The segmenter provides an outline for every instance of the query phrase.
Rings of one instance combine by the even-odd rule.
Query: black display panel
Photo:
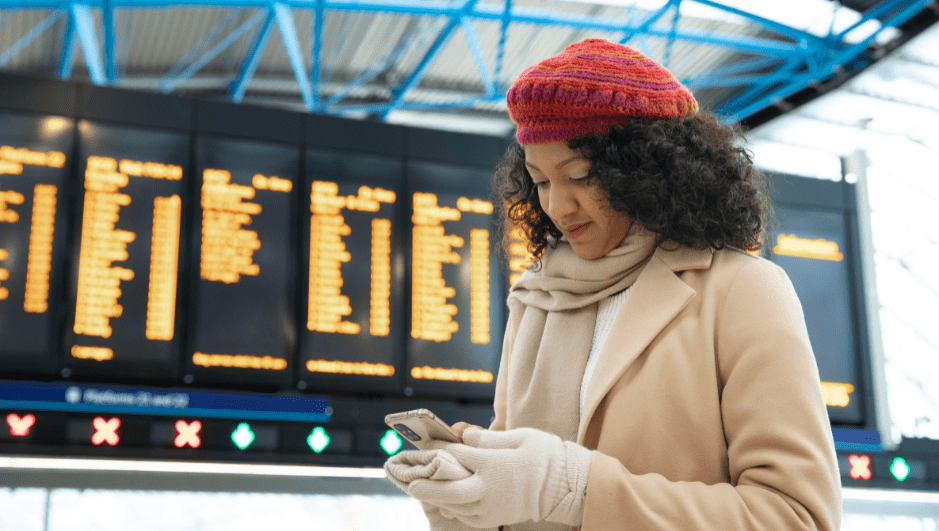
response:
[[[503,322],[503,276],[500,265],[493,204],[488,198],[488,186],[492,171],[437,163],[412,161],[407,164],[411,239],[409,248],[410,276],[410,320],[407,345],[407,385],[413,392],[466,397],[491,397],[501,353]]]
[[[772,259],[784,269],[790,278],[802,305],[810,339],[817,363],[830,419],[834,424],[863,424],[864,398],[857,361],[856,328],[855,312],[852,306],[850,269],[853,255],[846,244],[845,217],[842,211],[827,211],[776,205],[775,214],[778,222],[772,238]]]
[[[178,370],[179,332],[177,314],[179,309],[180,241],[183,213],[187,209],[186,184],[190,141],[187,135],[104,125],[82,120],[79,125],[78,173],[81,177],[80,196],[71,269],[69,317],[65,343],[65,364],[74,374],[147,379],[175,379]]]
[[[297,332],[294,283],[297,227],[294,204],[298,193],[299,153],[298,148],[266,143],[201,137],[197,142],[195,174],[198,186],[194,193],[201,203],[193,219],[191,259],[192,297],[188,316],[187,381],[238,384],[287,386],[292,382]]]
[[[49,373],[56,370],[60,305],[57,295],[61,290],[64,245],[66,236],[67,202],[66,184],[69,179],[74,133],[74,121],[60,117],[36,117],[14,114],[0,114],[0,213],[0,339],[0,371],[32,372]]]
[[[303,318],[301,322],[299,384],[302,388],[381,391],[394,391],[400,387],[401,333],[405,316],[402,296],[405,288],[401,206],[402,163],[398,160],[382,157],[310,150],[307,154],[303,243]]]

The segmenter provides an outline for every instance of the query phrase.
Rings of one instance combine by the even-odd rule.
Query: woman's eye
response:
[[[547,186],[549,182],[550,181],[544,181],[536,182],[534,183],[537,188],[543,188]]]
[[[588,175],[577,178],[571,178],[570,181],[579,184],[587,184],[591,181],[591,177]]]

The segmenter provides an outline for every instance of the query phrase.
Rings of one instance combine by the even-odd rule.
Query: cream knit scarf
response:
[[[580,389],[591,346],[599,301],[632,285],[655,248],[656,235],[635,224],[628,235],[620,245],[601,258],[589,260],[579,258],[565,239],[545,251],[540,268],[533,266],[512,286],[508,298],[511,326],[516,330],[508,365],[506,429],[531,427],[555,434],[567,441],[575,441],[580,420],[579,405]]]

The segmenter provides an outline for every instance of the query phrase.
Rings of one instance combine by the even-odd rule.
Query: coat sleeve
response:
[[[712,485],[696,482],[675,482],[657,474],[632,475],[617,459],[594,451],[587,489],[583,530],[590,531],[621,529],[665,530],[766,530],[840,530],[842,504],[840,478],[829,421],[821,392],[817,367],[810,345],[802,310],[791,283],[780,267],[762,260],[752,260],[740,270],[730,287],[722,308],[717,308],[715,338],[718,368],[723,387],[720,408],[727,448],[730,482]]]

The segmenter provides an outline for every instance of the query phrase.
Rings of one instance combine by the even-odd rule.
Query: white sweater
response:
[[[619,311],[625,303],[628,296],[629,290],[628,288],[599,302],[596,323],[592,343],[581,386],[579,412],[582,413],[588,386],[596,367],[600,353]]]

